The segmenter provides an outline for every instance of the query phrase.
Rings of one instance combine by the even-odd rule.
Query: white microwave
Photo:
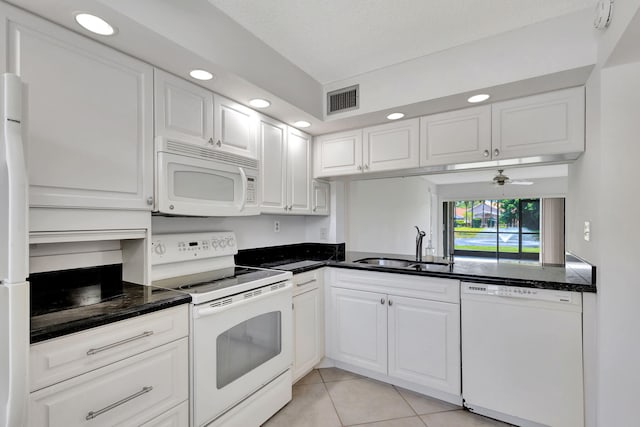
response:
[[[258,192],[258,160],[178,141],[159,136],[156,140],[155,183],[156,211],[163,214],[197,216],[234,216],[257,215],[261,212]]]

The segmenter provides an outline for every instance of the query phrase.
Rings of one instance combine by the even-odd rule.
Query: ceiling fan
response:
[[[505,169],[500,169],[499,171],[498,169],[498,173],[493,179],[493,181],[494,185],[499,186],[504,186],[505,184],[520,185],[531,185],[534,183],[531,181],[516,181],[512,180],[507,176],[503,174],[504,170]]]

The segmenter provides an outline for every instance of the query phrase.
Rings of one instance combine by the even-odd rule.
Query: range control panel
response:
[[[237,253],[237,244],[234,232],[210,232],[206,233],[189,233],[167,234],[154,235],[151,242],[152,258],[152,265],[171,263],[182,261],[188,261],[203,258],[211,258],[234,255]]]
[[[464,283],[461,291],[465,294],[469,294],[493,296],[506,297],[547,301],[572,303],[572,292],[553,290],[499,285],[481,284]]]

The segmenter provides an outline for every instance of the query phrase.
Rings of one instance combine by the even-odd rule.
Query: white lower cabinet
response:
[[[35,427],[102,426],[188,426],[189,373],[188,306],[183,305],[122,321],[33,345],[31,351],[32,391],[29,404],[29,425]]]
[[[293,279],[294,284],[293,309],[294,326],[293,331],[294,335],[293,382],[297,381],[313,369],[324,356],[324,313],[322,280],[323,274],[321,269],[295,275]]]
[[[411,385],[423,392],[436,391],[437,397],[444,398],[440,393],[455,397],[461,394],[460,359],[460,323],[459,282],[455,280],[341,269],[332,269],[329,274],[329,292],[327,348],[327,357],[352,367],[364,369],[363,373],[379,373],[378,379],[405,386]]]

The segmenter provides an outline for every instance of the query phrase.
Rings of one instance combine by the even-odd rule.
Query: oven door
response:
[[[193,311],[192,362],[193,394],[193,418],[195,426],[201,426],[213,420],[290,368],[292,363],[292,282],[283,282],[234,296],[196,306]]]
[[[254,215],[259,213],[256,198],[256,177],[255,171],[219,162],[162,152],[158,152],[156,166],[157,182],[157,208],[159,212],[178,215],[207,216],[223,216]]]

